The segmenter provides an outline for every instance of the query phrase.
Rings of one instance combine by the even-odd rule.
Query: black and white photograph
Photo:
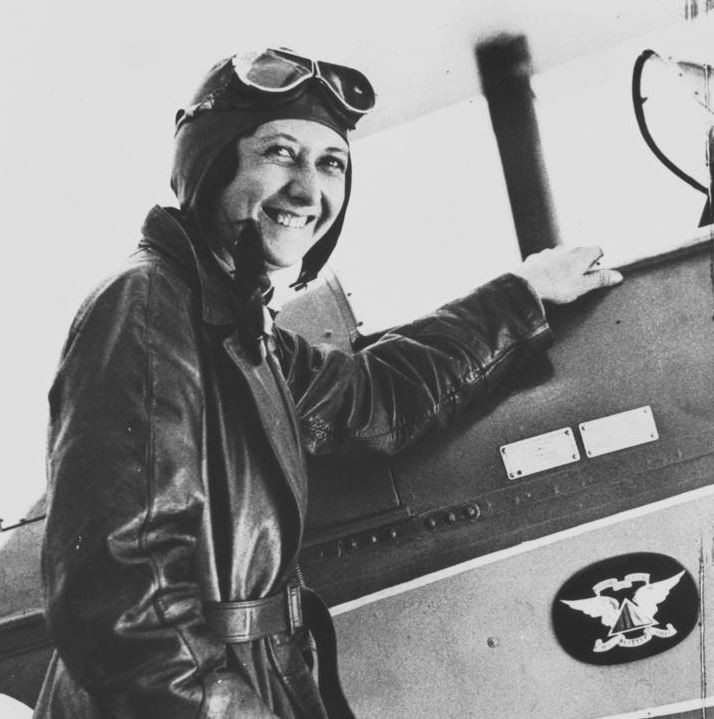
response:
[[[0,31],[3,85],[1,146],[3,227],[1,414],[4,468],[0,482],[0,719],[713,719],[714,711],[714,528],[714,0],[525,0],[189,2],[185,0],[9,0]]]

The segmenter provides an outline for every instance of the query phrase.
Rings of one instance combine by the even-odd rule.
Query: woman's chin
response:
[[[263,243],[265,261],[269,272],[288,268],[293,266],[300,262],[309,249],[315,244],[315,239],[313,235],[309,237],[264,238]]]

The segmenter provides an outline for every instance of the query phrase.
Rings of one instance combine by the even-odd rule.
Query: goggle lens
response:
[[[233,62],[236,73],[242,82],[266,91],[283,91],[291,89],[312,76],[312,66],[309,60],[305,63],[301,58],[285,56],[272,50],[267,50],[260,53],[253,53],[234,57]]]
[[[318,62],[320,74],[339,97],[343,99],[350,108],[356,111],[364,113],[370,111],[375,106],[375,94],[367,78],[357,70],[324,62]]]

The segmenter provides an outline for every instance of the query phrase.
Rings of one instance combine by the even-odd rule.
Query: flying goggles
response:
[[[231,62],[235,76],[244,86],[273,95],[287,94],[314,78],[326,88],[337,102],[337,106],[346,112],[361,116],[373,109],[376,99],[374,90],[368,79],[361,72],[348,67],[300,56],[287,49],[266,48],[232,56]],[[193,117],[198,111],[215,109],[228,109],[225,96],[219,98],[219,93],[213,93],[202,101],[187,109],[180,118],[179,125]]]

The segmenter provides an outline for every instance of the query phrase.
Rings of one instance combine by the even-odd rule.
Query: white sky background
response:
[[[628,101],[622,94],[633,55],[595,65],[560,67],[583,51],[595,52],[646,32],[660,31],[684,15],[680,0],[602,0],[596,3],[449,0],[427,3],[363,0],[358,4],[332,0],[260,3],[224,2],[57,0],[12,0],[4,5],[0,44],[0,171],[3,253],[0,316],[4,342],[0,369],[0,426],[3,469],[0,478],[0,516],[8,524],[22,516],[43,490],[46,396],[72,315],[90,287],[134,249],[142,220],[151,204],[172,202],[168,185],[174,114],[213,62],[241,47],[263,43],[287,45],[362,67],[378,86],[380,105],[354,143],[356,170],[353,204],[336,264],[362,300],[359,309],[376,329],[380,307],[386,324],[424,310],[497,272],[517,258],[503,182],[483,100],[472,98],[479,88],[472,56],[474,39],[495,30],[528,31],[537,70],[547,70],[539,90],[541,130],[561,228],[568,237],[597,237],[616,226],[624,238],[632,235],[655,207],[665,219],[651,218],[653,227],[684,224],[701,209],[701,199],[648,157],[635,132],[620,130],[631,119]],[[582,196],[622,175],[642,205],[629,205],[624,194],[611,192],[595,213],[585,214]],[[608,166],[598,148],[616,142],[632,148],[645,165]],[[583,132],[594,138],[578,163],[576,125],[583,120]],[[650,198],[658,191],[674,210]],[[434,270],[446,283],[428,281]]]

